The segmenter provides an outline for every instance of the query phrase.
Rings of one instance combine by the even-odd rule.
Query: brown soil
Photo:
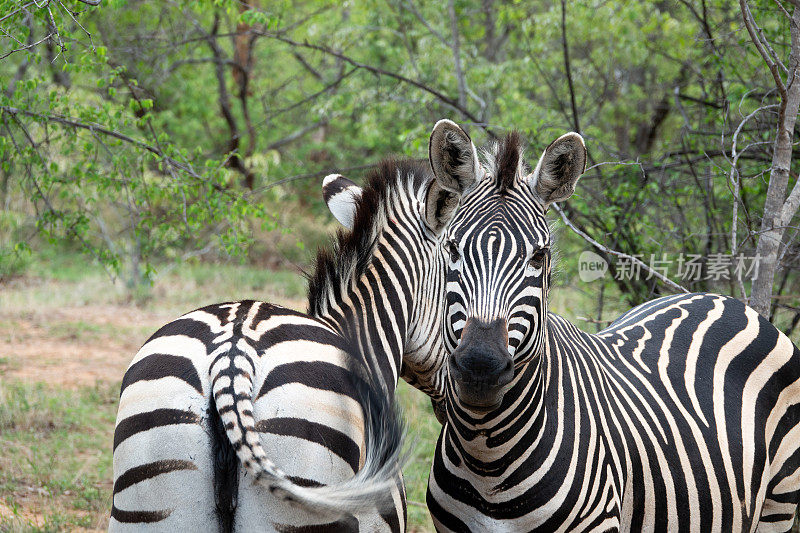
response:
[[[104,382],[118,382],[135,353],[151,333],[175,317],[127,306],[95,305],[69,308],[49,309],[40,313],[22,313],[0,312],[0,375],[22,381],[41,382],[70,388]]]

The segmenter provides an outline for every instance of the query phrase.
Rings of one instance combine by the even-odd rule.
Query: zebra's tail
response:
[[[268,488],[272,494],[320,516],[335,517],[369,511],[394,509],[393,489],[406,456],[403,452],[404,427],[394,402],[394,394],[378,391],[368,382],[354,375],[354,384],[364,411],[365,433],[365,458],[361,469],[352,477],[340,483],[321,486],[303,486],[294,482],[268,458],[262,446],[255,425],[252,400],[254,367],[248,351],[252,350],[244,339],[239,339],[227,352],[218,354],[212,364],[210,374],[215,405],[226,434],[244,468],[261,484]]]

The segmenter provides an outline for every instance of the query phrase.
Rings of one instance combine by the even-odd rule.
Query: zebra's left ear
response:
[[[583,139],[578,133],[571,132],[561,136],[546,148],[533,172],[527,179],[532,192],[545,210],[553,203],[565,200],[573,194],[577,181],[586,168],[587,153]]]
[[[322,184],[323,196],[326,203],[329,209],[336,219],[346,228],[352,230],[359,199],[361,199],[362,189],[350,180],[339,174],[332,174],[325,177]]]

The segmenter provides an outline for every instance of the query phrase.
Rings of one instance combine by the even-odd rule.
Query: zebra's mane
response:
[[[502,139],[489,145],[482,153],[488,173],[493,176],[500,193],[504,193],[513,187],[516,175],[524,175],[530,170],[523,157],[522,139],[518,131],[511,131]]]
[[[340,229],[329,246],[319,248],[314,271],[309,277],[308,289],[309,315],[318,316],[325,313],[332,297],[334,301],[340,300],[347,291],[352,280],[361,276],[369,265],[373,256],[375,246],[389,219],[391,210],[401,203],[401,198],[418,190],[432,175],[429,164],[420,160],[408,160],[386,159],[367,175],[357,207],[352,230]]]

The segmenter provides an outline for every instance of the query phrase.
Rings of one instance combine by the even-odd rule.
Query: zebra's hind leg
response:
[[[122,392],[114,443],[114,479],[113,502],[109,531],[203,531],[216,530],[215,524],[219,523],[216,509],[213,483],[212,432],[207,419],[208,400],[197,391],[180,390],[185,386],[174,378],[165,378],[169,383],[164,380],[140,381],[129,384]]]
[[[800,502],[800,465],[794,471],[784,477],[774,477],[770,482],[762,507],[757,528],[757,532],[789,532],[793,530]],[[778,475],[791,471],[792,467],[797,466],[797,461],[793,461],[789,464],[784,464],[778,473]]]
[[[798,506],[796,502],[788,503],[783,503],[768,499],[764,502],[763,511],[759,520],[757,531],[760,533],[766,532],[773,533],[787,533],[793,531],[793,527]]]

